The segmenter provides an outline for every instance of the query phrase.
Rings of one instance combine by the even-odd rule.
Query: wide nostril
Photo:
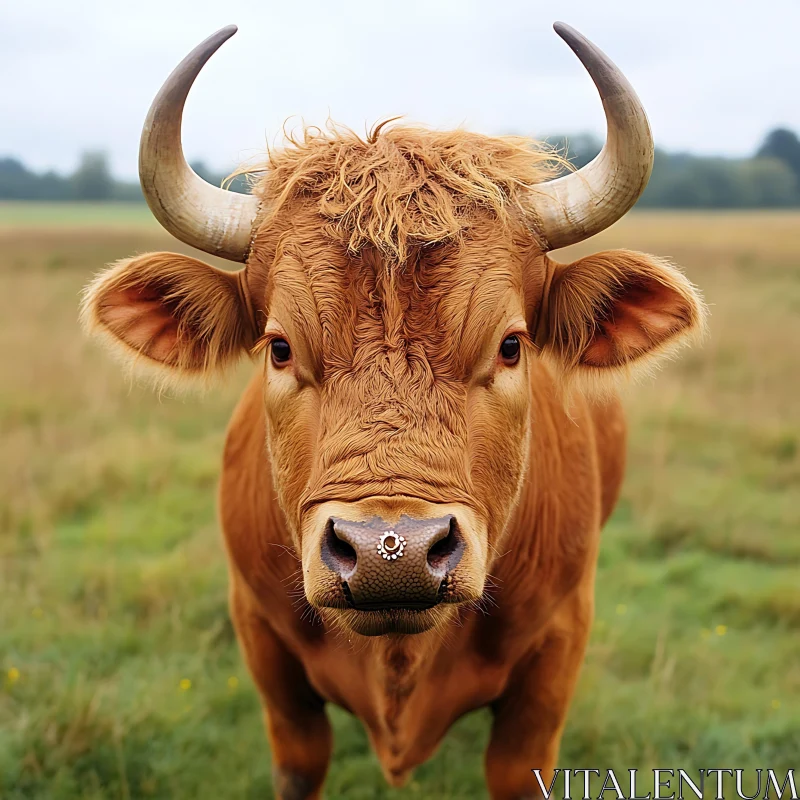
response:
[[[336,572],[342,577],[348,577],[354,570],[357,563],[357,554],[355,549],[346,541],[337,535],[333,518],[329,518],[322,544],[322,550],[323,560]]]
[[[455,518],[451,517],[445,535],[437,540],[430,548],[427,555],[427,563],[434,572],[443,574],[454,568],[460,559],[464,549],[463,540],[458,532]]]

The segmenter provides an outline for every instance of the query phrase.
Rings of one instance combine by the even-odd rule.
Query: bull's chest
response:
[[[469,638],[462,641],[419,648],[418,643],[401,644],[380,641],[355,651],[340,642],[311,653],[304,660],[308,679],[317,692],[327,700],[345,708],[361,719],[384,766],[412,767],[428,757],[454,721],[468,711],[487,705],[499,696],[507,683],[510,667],[502,663],[487,663],[470,647]]]

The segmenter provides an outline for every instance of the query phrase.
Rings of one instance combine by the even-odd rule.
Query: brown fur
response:
[[[520,137],[488,137],[459,130],[445,132],[399,126],[394,127],[376,126],[365,140],[346,128],[330,124],[327,129],[305,128],[302,137],[289,137],[291,147],[272,152],[265,168],[252,171],[265,174],[255,185],[255,193],[264,199],[271,214],[277,214],[297,196],[312,198],[329,236],[356,255],[368,243],[393,263],[403,263],[415,247],[445,242],[460,235],[476,208],[490,209],[499,224],[508,225],[514,215],[530,216],[529,188],[552,177],[568,163],[547,145]]]
[[[388,780],[398,786],[431,754],[454,719],[476,707],[490,705],[495,719],[486,762],[488,789],[495,799],[531,797],[537,786],[530,769],[552,770],[590,626],[599,531],[616,501],[624,466],[624,420],[616,398],[575,395],[567,414],[559,384],[578,375],[608,386],[604,377],[649,364],[702,327],[704,309],[695,290],[674,267],[650,256],[623,251],[598,254],[563,267],[542,252],[525,190],[548,172],[548,156],[528,144],[458,132],[444,134],[397,127],[362,140],[346,131],[310,135],[271,157],[268,171],[256,188],[265,208],[239,285],[183,256],[152,255],[114,267],[89,288],[84,312],[92,327],[180,373],[216,370],[253,345],[250,322],[256,320],[265,365],[247,389],[230,423],[221,486],[221,517],[231,568],[231,611],[242,649],[263,700],[275,763],[278,796],[319,797],[332,747],[325,702],[347,707],[364,722]],[[341,586],[319,557],[324,521],[334,514],[352,519],[455,516],[466,543],[464,556],[448,579],[448,602],[401,620],[416,635],[359,636],[365,612],[328,607]],[[512,332],[524,343],[519,363],[510,367],[498,355],[500,343]],[[268,345],[277,337],[290,341],[293,359],[286,367],[272,365]]]

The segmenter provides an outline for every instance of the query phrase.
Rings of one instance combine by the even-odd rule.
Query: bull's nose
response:
[[[437,603],[447,574],[455,568],[462,556],[464,546],[454,516],[431,519],[414,519],[404,516],[392,525],[377,517],[363,523],[339,518],[330,518],[322,540],[321,555],[324,563],[341,578],[345,592],[353,606],[364,609],[429,607]]]

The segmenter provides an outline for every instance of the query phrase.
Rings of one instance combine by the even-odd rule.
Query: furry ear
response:
[[[599,253],[556,269],[547,299],[546,341],[542,343],[545,351],[560,364],[562,371],[576,375],[594,373],[593,377],[615,376],[630,368],[649,367],[704,329],[706,310],[698,291],[677,268],[665,261],[645,254],[622,250]]]
[[[150,253],[117,262],[96,277],[84,291],[81,310],[81,319],[85,330],[106,340],[117,354],[134,367],[149,366],[168,379],[207,377],[231,364],[246,350],[252,347],[255,337],[244,288],[240,283],[240,273],[228,273],[187,256],[170,253]]]

